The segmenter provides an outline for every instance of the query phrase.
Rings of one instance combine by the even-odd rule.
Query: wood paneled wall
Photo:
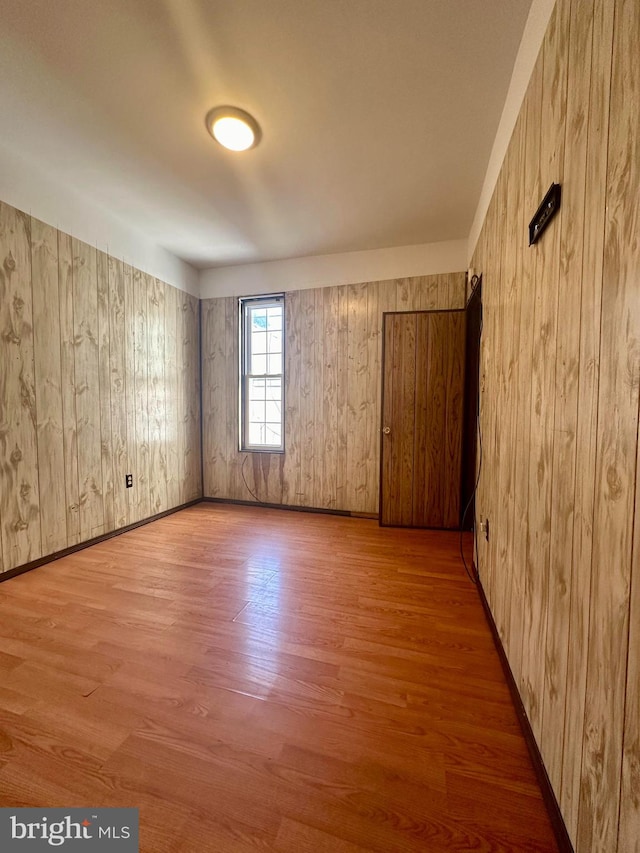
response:
[[[381,386],[382,313],[388,311],[459,308],[464,306],[464,273],[458,273],[294,291],[286,293],[285,406],[285,454],[238,452],[238,300],[234,297],[205,300],[202,304],[204,490],[205,496],[252,501],[254,495],[262,502],[370,513],[378,512]]]
[[[201,496],[201,470],[199,396],[199,301],[5,204],[0,204],[0,571],[6,571]],[[125,474],[133,473],[134,488],[125,489]]]
[[[484,322],[481,371],[481,418],[484,452],[477,516],[490,519],[490,542],[480,537],[477,544],[481,579],[566,823],[578,853],[638,853],[640,846],[640,539],[638,457],[640,358],[640,4],[637,0],[558,0],[522,107],[472,264],[483,273]],[[528,248],[527,225],[551,182],[562,182],[563,198],[559,213],[537,245]]]

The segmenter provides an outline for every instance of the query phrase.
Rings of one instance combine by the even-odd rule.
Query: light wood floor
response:
[[[268,850],[321,853],[439,851],[555,851],[553,836],[477,594],[459,563],[457,534],[379,528],[376,521],[203,503],[0,584],[0,804],[6,806],[136,806],[140,808],[141,850],[146,853]]]

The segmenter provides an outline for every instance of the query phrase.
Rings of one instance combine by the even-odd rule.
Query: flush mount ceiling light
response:
[[[260,127],[254,118],[247,112],[238,108],[229,106],[219,106],[210,110],[206,117],[206,125],[213,138],[220,144],[231,151],[243,151],[255,147],[261,139]]]

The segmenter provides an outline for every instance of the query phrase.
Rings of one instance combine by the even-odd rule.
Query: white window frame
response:
[[[255,297],[243,297],[239,299],[239,335],[240,375],[239,448],[241,452],[255,452],[284,453],[285,373],[285,303],[284,294],[270,294],[265,296]],[[281,419],[281,441],[279,445],[270,444],[252,444],[249,440],[249,391],[250,379],[262,379],[279,378],[281,385],[280,415]],[[280,373],[253,374],[248,371],[251,364],[251,344],[250,321],[251,309],[256,308],[264,309],[278,307],[282,310],[282,356]]]

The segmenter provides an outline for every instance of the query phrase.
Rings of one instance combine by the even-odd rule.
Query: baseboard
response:
[[[349,511],[333,509],[311,507],[296,505],[289,505],[277,503],[250,501],[204,496],[201,501],[212,503],[257,507],[311,513],[327,514],[332,515],[351,517],[355,516],[377,518],[375,515],[369,516],[353,513]]]
[[[574,849],[570,838],[556,797],[549,778],[536,740],[528,718],[515,680],[484,591],[480,579],[476,573],[477,587],[487,621],[489,625],[493,638],[510,691],[515,709],[531,758],[544,801],[554,832],[560,853],[574,853]]]
[[[77,552],[162,518],[201,502],[202,498],[198,498],[149,517],[69,547],[60,551],[54,552],[18,567],[8,570],[0,575],[0,583],[6,580]]]

